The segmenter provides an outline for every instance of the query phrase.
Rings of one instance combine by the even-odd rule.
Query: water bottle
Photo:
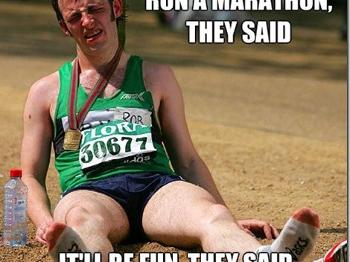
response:
[[[25,246],[27,242],[27,216],[26,212],[27,206],[27,188],[25,184],[21,181],[22,173],[22,169],[10,169],[10,180],[5,184],[4,189],[4,223],[3,242],[5,246],[12,247],[18,247]]]

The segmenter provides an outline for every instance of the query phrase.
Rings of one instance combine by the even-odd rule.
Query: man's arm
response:
[[[195,149],[190,136],[185,118],[184,104],[181,92],[172,70],[169,66],[161,65],[152,65],[154,70],[149,70],[148,78],[146,83],[153,86],[149,88],[157,94],[155,94],[160,102],[158,113],[165,144],[173,166],[177,174],[183,176],[187,181],[200,186],[210,192],[217,202],[225,205],[224,201],[221,196],[207,167]]]
[[[53,130],[50,117],[50,105],[52,101],[52,80],[55,79],[52,75],[39,81],[32,86],[29,92],[25,106],[23,117],[24,129],[21,153],[21,166],[23,170],[23,182],[28,186],[28,215],[39,230],[44,228],[53,221],[50,209],[50,204],[45,185],[46,175],[50,159],[51,145]],[[42,242],[46,242],[42,239],[38,239]]]

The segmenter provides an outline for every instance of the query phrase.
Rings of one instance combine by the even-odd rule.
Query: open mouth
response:
[[[84,36],[88,41],[92,41],[99,37],[102,33],[102,30],[94,30],[94,31],[86,33]]]

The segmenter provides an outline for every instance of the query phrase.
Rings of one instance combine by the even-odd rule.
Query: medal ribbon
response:
[[[105,88],[109,81],[113,73],[117,67],[119,63],[122,52],[122,48],[120,44],[110,64],[105,77],[102,73],[101,75],[95,84],[80,112],[76,115],[76,98],[79,81],[79,77],[81,70],[79,64],[78,57],[74,61],[73,70],[71,82],[70,92],[70,96],[68,108],[69,116],[68,114],[69,128],[73,130],[78,130],[82,124],[89,110],[98,97],[102,92]]]

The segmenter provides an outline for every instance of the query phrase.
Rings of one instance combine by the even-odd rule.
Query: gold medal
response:
[[[63,148],[65,150],[74,151],[78,150],[80,146],[81,136],[82,136],[79,130],[73,129],[69,129],[65,132]]]

